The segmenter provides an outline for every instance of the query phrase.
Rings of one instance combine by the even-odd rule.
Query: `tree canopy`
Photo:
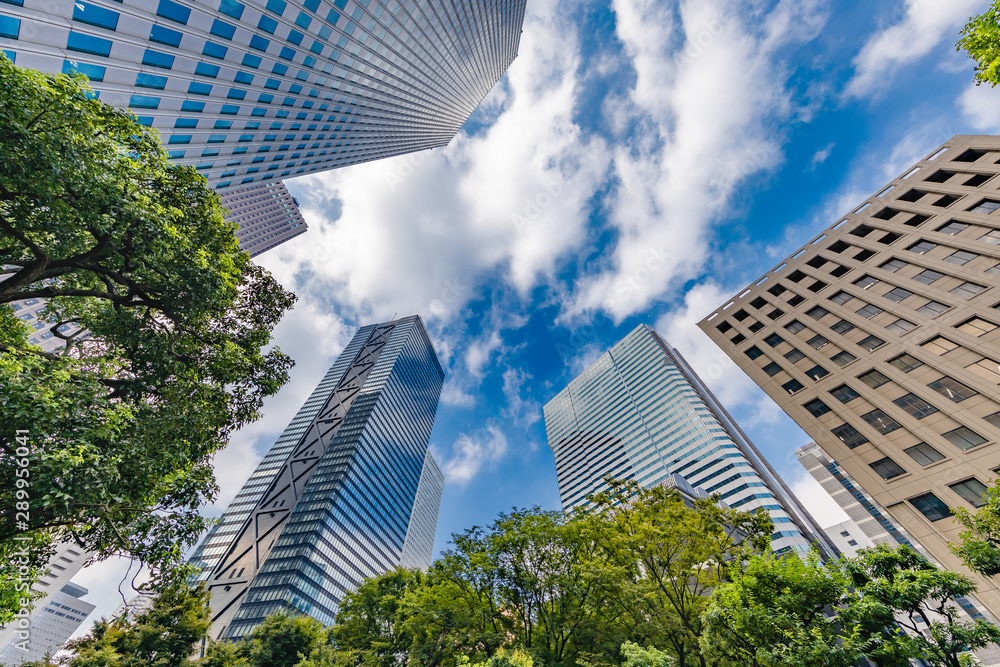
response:
[[[960,39],[956,45],[959,50],[964,50],[976,62],[975,77],[976,84],[988,83],[995,87],[1000,81],[1000,0],[994,0],[993,4],[983,14],[973,17],[962,30]]]

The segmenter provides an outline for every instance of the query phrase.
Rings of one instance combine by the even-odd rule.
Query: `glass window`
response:
[[[886,435],[903,427],[898,422],[889,416],[880,409],[877,409],[862,415],[862,419],[868,424],[877,430],[881,434]]]
[[[947,339],[940,336],[938,336],[922,344],[921,347],[929,352],[939,356],[941,356],[959,347],[958,345]]]
[[[863,289],[868,289],[873,286],[879,283],[880,281],[872,276],[866,275],[861,278],[855,281],[853,284]]]
[[[866,304],[866,305],[857,310],[856,313],[867,319],[871,319],[877,315],[882,313],[884,311],[878,307],[871,304]]]
[[[224,59],[228,50],[228,47],[208,41],[206,41],[203,51],[203,55],[219,59]]]
[[[847,403],[859,397],[858,393],[847,385],[841,385],[831,390],[830,393],[842,403]]]
[[[184,100],[182,104],[181,110],[185,112],[203,112],[205,104],[204,102],[199,102],[188,100]]]
[[[986,287],[975,283],[967,281],[950,290],[951,293],[966,299],[970,299],[986,290]]]
[[[831,412],[831,410],[824,402],[819,399],[815,399],[803,405],[803,407],[815,417],[819,417],[827,413]]]
[[[928,285],[933,283],[942,278],[944,274],[928,269],[926,269],[913,277],[913,280]]]
[[[925,240],[921,240],[908,248],[909,251],[919,254],[925,254],[937,247],[936,244],[930,242]]]
[[[812,380],[817,381],[829,375],[829,371],[818,365],[817,365],[807,371],[806,370],[806,375],[812,379]]]
[[[899,287],[896,287],[885,294],[884,296],[891,301],[898,303],[904,300],[910,296],[912,296],[912,292]]]
[[[92,25],[110,30],[116,30],[119,17],[117,12],[80,0],[75,0],[74,5],[73,20],[79,22]]]
[[[278,15],[282,15],[287,5],[284,0],[268,0],[266,4],[266,8],[270,11]]]
[[[828,339],[821,335],[817,334],[808,340],[807,344],[816,349],[820,349],[829,343]]]
[[[219,7],[219,11],[238,20],[240,19],[245,8],[243,4],[234,0],[222,0]]]
[[[818,320],[830,314],[828,310],[820,306],[816,306],[808,311],[807,314],[811,317]]]
[[[174,62],[174,56],[164,53],[155,51],[150,49],[146,49],[143,56],[142,63],[146,65],[167,69],[171,69]]]
[[[961,450],[968,450],[978,446],[987,442],[985,438],[963,425],[958,428],[943,434],[943,437]]]
[[[979,256],[974,253],[959,250],[944,258],[944,261],[963,266]]]
[[[295,50],[286,46],[281,48],[279,55],[280,58],[291,61],[294,60],[295,54],[296,54]]]
[[[210,95],[213,86],[210,84],[199,82],[189,82],[188,94],[205,95]]]
[[[886,326],[886,329],[900,335],[902,335],[914,329],[917,326],[913,323],[901,318]]]
[[[922,442],[903,450],[907,454],[913,459],[922,466],[929,465],[944,458],[942,454],[926,443]]]
[[[893,403],[904,410],[916,419],[920,420],[938,411],[937,408],[913,393],[909,393],[893,401]]]
[[[868,336],[857,344],[868,352],[873,351],[885,344],[885,341],[875,336]]]
[[[157,11],[157,15],[182,24],[186,24],[190,15],[190,9],[170,0],[160,0]]]
[[[757,346],[753,346],[743,352],[752,360],[756,359],[763,355],[763,352]]]
[[[13,17],[0,14],[0,37],[2,37],[16,40],[19,39],[20,19]],[[5,49],[3,52],[9,59],[14,60],[13,53]],[[18,2],[17,5],[22,6],[24,2]],[[6,2],[11,0],[2,0]]]
[[[948,305],[943,303],[931,300],[916,310],[920,313],[926,315],[932,319],[939,316],[951,308]]]
[[[257,50],[266,52],[269,46],[270,42],[268,39],[264,38],[259,35],[252,35],[250,42],[250,47]]]
[[[792,349],[784,355],[787,360],[794,364],[806,357],[806,355],[797,349]]]
[[[988,423],[997,428],[1000,429],[1000,411],[995,413],[991,414],[984,417],[984,420]]]
[[[207,143],[221,143],[225,142],[226,135],[218,134],[220,135],[210,135],[208,138]]]
[[[196,128],[198,124],[198,119],[188,118],[178,118],[175,122],[174,127],[177,128],[188,128],[186,129]]]
[[[257,24],[258,29],[270,34],[274,34],[278,24],[276,20],[266,15],[262,15]]]
[[[163,90],[167,81],[167,77],[154,75],[145,73],[138,73],[135,85],[139,87],[158,89]]]
[[[1000,364],[988,358],[984,357],[966,367],[969,371],[985,379],[992,384],[1000,384]]]
[[[986,269],[985,273],[996,276],[1000,276],[1000,262]]]
[[[921,361],[909,354],[905,353],[890,360],[888,363],[906,373],[907,373],[923,365]]]
[[[305,29],[308,29],[311,23],[311,17],[303,11],[300,11],[295,21],[296,24]]]
[[[189,144],[192,138],[192,135],[175,135],[177,134],[169,136],[168,144]]]
[[[773,376],[782,370],[782,367],[776,362],[770,362],[762,368],[769,376]]]
[[[198,75],[207,76],[213,78],[217,77],[220,70],[219,66],[201,62],[197,62],[195,73]]]
[[[838,366],[843,367],[851,363],[858,358],[846,351],[842,351],[837,354],[832,356],[831,358]]]
[[[182,37],[182,32],[171,29],[153,23],[151,29],[149,39],[150,41],[164,44],[175,47],[179,47]]]
[[[789,331],[794,334],[806,329],[805,325],[797,320],[794,320],[784,327]]]
[[[987,243],[993,245],[1000,245],[1000,230],[990,230],[985,234],[978,239],[981,242]]]
[[[104,80],[106,68],[102,66],[79,62],[74,60],[64,60],[62,73],[67,74],[82,74],[87,77],[90,81],[100,82]]]
[[[833,302],[842,305],[850,301],[853,297],[848,293],[843,291],[840,291],[833,295],[829,299]]]
[[[781,386],[788,394],[793,394],[803,389],[804,385],[800,382],[798,380],[792,379]]]
[[[974,317],[955,327],[958,329],[973,336],[980,337],[997,329],[997,325],[978,317]]]
[[[950,517],[952,513],[948,506],[932,493],[926,493],[909,500],[910,504],[924,515],[929,520],[933,522]]]
[[[243,84],[250,85],[253,83],[254,75],[246,72],[240,72],[236,73],[234,80],[238,83]]]
[[[890,382],[889,378],[879,371],[874,369],[858,376],[859,379],[871,388],[877,388]]]
[[[130,99],[130,108],[136,108],[157,109],[160,101],[159,97],[146,96],[142,95],[132,95]]]
[[[229,40],[233,38],[235,31],[235,26],[219,19],[215,19],[210,30],[210,34]]]
[[[852,449],[870,441],[853,426],[846,423],[833,429],[831,432],[847,446]]]
[[[988,214],[992,213],[998,209],[1000,209],[1000,201],[986,199],[976,206],[970,209],[970,212]]]
[[[956,235],[970,226],[967,224],[952,220],[936,230],[941,233],[951,235]]]
[[[855,327],[853,324],[845,320],[842,319],[836,323],[830,328],[835,332],[842,335],[854,329]]]
[[[882,264],[879,268],[891,272],[896,272],[905,267],[909,265],[908,263],[899,259],[894,258]]]
[[[246,90],[235,88],[231,88],[227,94],[227,98],[230,99],[243,100],[246,96]]]
[[[890,480],[907,472],[898,464],[890,458],[886,457],[868,465],[885,480]]]
[[[985,497],[988,490],[987,486],[974,477],[960,482],[948,485],[951,489],[974,507],[978,508],[986,505]]]
[[[259,57],[248,53],[243,55],[242,64],[245,66],[257,69],[260,65],[263,60]],[[251,38],[251,42],[253,42],[253,38]]]
[[[779,345],[785,341],[780,335],[776,334],[771,334],[764,339],[764,342],[773,348]]]
[[[67,49],[90,54],[104,56],[109,56],[113,41],[70,30],[67,41]]]

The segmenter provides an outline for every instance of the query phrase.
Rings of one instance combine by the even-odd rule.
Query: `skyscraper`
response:
[[[96,605],[80,599],[89,592],[86,588],[72,582],[68,582],[43,601],[38,602],[37,612],[31,620],[28,637],[23,639],[16,637],[0,649],[0,665],[14,665],[39,660],[58,651],[92,612]]]
[[[172,160],[195,166],[218,189],[295,176],[446,145],[512,62],[517,53],[526,0],[455,2],[440,0],[166,0],[6,0],[0,11],[0,46],[16,64],[46,72],[79,72],[88,76],[103,102],[133,110],[143,123],[159,130]]]
[[[226,219],[239,225],[237,235],[241,249],[247,252],[254,257],[291,239],[304,233],[307,229],[307,225],[298,208],[298,202],[290,195],[282,182],[266,182],[226,191],[221,198],[221,204],[228,212]]]
[[[415,316],[361,328],[296,415],[192,557],[212,595],[213,623],[211,637],[237,638],[250,632],[270,613],[289,606],[330,625],[344,594],[363,580],[398,566],[426,567],[430,564],[444,477],[427,448],[444,375],[420,318]]]
[[[704,319],[699,326],[808,433],[827,456],[868,496],[881,514],[900,527],[946,568],[963,571],[962,563],[949,551],[948,542],[959,542],[961,529],[951,517],[950,507],[979,507],[987,484],[996,479],[1000,438],[1000,213],[1000,137],[957,135]],[[979,597],[994,616],[1000,616],[1000,590],[996,579],[979,579]]]
[[[729,506],[746,511],[760,509],[767,511],[775,524],[771,547],[776,553],[808,551],[814,541],[829,553],[833,551],[826,537],[767,463],[763,457],[679,353],[648,326],[640,325],[589,367],[544,407],[545,428],[550,446],[554,454],[562,504],[565,511],[586,505],[588,496],[606,489],[605,478],[634,481],[649,488],[675,475],[683,476],[691,486],[719,495]]]

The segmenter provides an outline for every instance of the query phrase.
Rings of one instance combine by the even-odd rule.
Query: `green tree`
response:
[[[625,642],[621,647],[621,652],[624,660],[621,667],[672,667],[673,661],[668,654],[653,647],[649,646],[644,648],[632,642]]]
[[[469,667],[534,667],[534,662],[530,655],[523,651],[518,649],[508,650],[501,648],[489,659],[483,662],[472,665]]]
[[[154,131],[139,124],[133,115],[97,101],[83,79],[21,70],[0,54],[0,149],[5,159],[0,175],[0,424],[0,507],[25,507],[25,514],[0,513],[0,543],[29,534],[74,539],[101,559],[116,554],[137,558],[159,570],[174,565],[207,525],[196,509],[216,493],[210,457],[225,445],[231,432],[257,418],[262,400],[286,382],[290,360],[278,350],[262,351],[271,342],[271,330],[295,299],[239,250],[233,225],[225,222],[218,198],[193,168],[169,163]],[[51,332],[67,343],[63,354],[48,354],[27,342],[27,329],[15,319],[9,303],[24,298],[47,298]],[[27,487],[18,488],[17,471],[24,466],[30,474]],[[30,449],[26,466],[16,465],[22,442]]]
[[[268,616],[261,625],[255,628],[244,644],[243,651],[252,667],[295,667],[300,661],[309,656],[326,642],[326,631],[320,622],[308,616],[279,613]]]
[[[962,30],[960,39],[957,44],[957,50],[964,50],[976,63],[975,80],[977,85],[987,83],[995,87],[1000,81],[1000,0],[995,0],[990,8],[981,15],[972,18]]]
[[[971,570],[987,577],[991,577],[1000,574],[1000,488],[996,485],[987,492],[984,505],[973,513],[963,507],[953,508],[956,520],[966,528],[961,534],[962,544],[951,544],[949,549],[963,560],[964,564]]]

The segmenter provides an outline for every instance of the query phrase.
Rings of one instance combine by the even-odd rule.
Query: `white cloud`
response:
[[[461,433],[448,452],[435,448],[434,454],[436,459],[443,462],[441,466],[446,482],[464,485],[471,481],[483,468],[487,468],[495,464],[508,453],[508,444],[506,436],[497,423],[493,421],[470,434]]]
[[[905,14],[901,20],[872,36],[854,60],[855,74],[847,89],[848,96],[861,97],[877,93],[885,79],[898,67],[914,62],[931,52],[944,38],[958,40],[958,30],[969,18],[984,7],[984,0],[905,0]]]
[[[986,133],[995,133],[1000,132],[1000,89],[984,85],[977,86],[973,84],[964,91],[959,100],[959,106],[964,116],[976,129]]]
[[[826,491],[805,469],[800,467],[797,476],[791,481],[789,485],[793,493],[821,527],[826,528],[846,521],[850,518],[846,513]]]
[[[532,379],[532,375],[520,368],[508,368],[502,373],[503,385],[502,390],[507,404],[503,411],[503,415],[519,428],[525,430],[538,421],[541,417],[541,405],[536,401],[523,395],[528,381]]]
[[[835,142],[831,142],[824,147],[818,150],[813,156],[810,162],[810,166],[814,168],[824,163],[830,156],[836,144]]]

